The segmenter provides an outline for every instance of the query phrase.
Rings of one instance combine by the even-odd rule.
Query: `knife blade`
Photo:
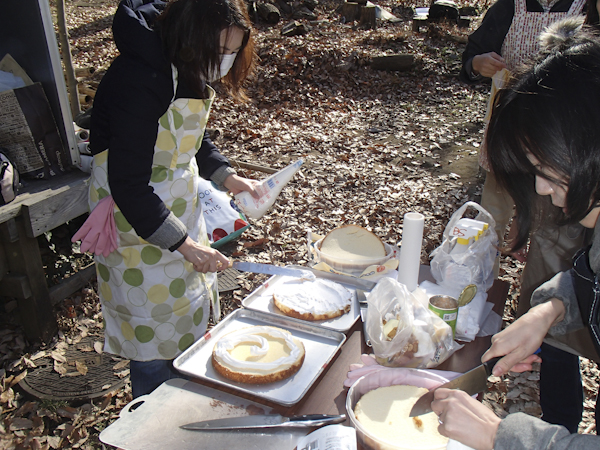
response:
[[[440,388],[457,389],[465,391],[470,395],[473,395],[483,391],[487,388],[487,379],[492,374],[492,370],[495,365],[502,357],[498,357],[490,360],[461,375],[454,379],[431,390],[419,398],[411,410],[409,417],[413,417],[425,414],[432,411],[431,404],[434,398],[435,390]]]
[[[304,415],[286,417],[275,414],[269,414],[267,415],[255,415],[217,419],[190,423],[179,426],[183,429],[198,431],[224,430],[237,429],[265,428],[284,427],[288,428],[311,427],[319,427],[323,425],[334,424],[344,422],[346,418],[345,414],[339,415],[326,415],[322,414]]]
[[[290,268],[306,270],[311,272],[318,278],[323,278],[332,281],[356,287],[364,291],[370,292],[376,285],[376,282],[369,280],[354,277],[335,273],[318,270],[308,267],[299,266],[291,265]]]
[[[229,266],[235,269],[246,272],[263,273],[273,275],[281,275],[312,280],[316,278],[312,272],[307,270],[273,265],[260,263],[254,263],[238,261],[234,261]]]

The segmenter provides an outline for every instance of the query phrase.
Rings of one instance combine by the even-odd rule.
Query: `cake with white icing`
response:
[[[370,439],[369,445],[373,448],[382,450],[399,448],[422,449],[433,449],[446,448],[448,439],[437,432],[439,423],[436,414],[432,412],[417,417],[409,417],[410,412],[415,403],[428,389],[405,385],[396,385],[385,387],[381,387],[368,392],[360,398],[354,409],[354,415]]]
[[[345,287],[329,280],[319,279],[313,281],[291,278],[275,286],[273,293],[273,300],[276,307],[285,315],[308,321],[329,320],[342,315],[350,311],[352,300],[352,293]]]
[[[227,334],[218,340],[213,349],[212,358],[212,364],[215,370],[224,377],[237,382],[257,384],[263,384],[279,381],[288,378],[298,371],[302,365],[305,357],[305,351],[303,343],[286,330],[270,326],[251,326]]]

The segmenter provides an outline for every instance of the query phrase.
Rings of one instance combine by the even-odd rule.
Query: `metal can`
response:
[[[429,309],[447,323],[452,328],[453,338],[455,335],[456,324],[458,312],[458,301],[453,297],[446,295],[434,295],[429,300]]]

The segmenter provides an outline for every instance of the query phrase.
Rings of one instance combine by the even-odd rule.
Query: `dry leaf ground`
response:
[[[306,35],[284,38],[279,31],[289,18],[273,26],[257,23],[257,45],[260,62],[255,79],[249,85],[250,103],[241,106],[220,95],[213,108],[209,127],[217,131],[216,144],[233,160],[279,168],[302,157],[306,165],[284,191],[272,210],[245,232],[241,239],[223,249],[224,254],[245,260],[278,264],[307,264],[306,229],[322,234],[341,224],[353,223],[369,228],[387,243],[397,244],[401,237],[403,213],[415,211],[425,214],[425,246],[421,262],[439,245],[444,227],[452,213],[467,200],[479,200],[482,179],[477,165],[477,150],[482,137],[484,113],[489,85],[467,86],[459,82],[460,58],[468,33],[478,25],[475,19],[468,30],[437,23],[413,34],[406,7],[424,5],[397,4],[387,0],[377,3],[404,20],[398,23],[379,22],[375,30],[360,29],[355,23],[345,23],[336,11],[342,0],[324,0],[316,7],[317,21],[301,21],[312,28]],[[3,374],[0,386],[0,448],[99,448],[98,433],[116,419],[121,408],[131,399],[129,385],[99,400],[76,406],[27,398],[16,385],[41,356],[52,355],[57,371],[61,371],[61,352],[84,335],[101,337],[101,315],[94,281],[88,287],[61,302],[56,309],[61,331],[51,344],[41,347],[26,343],[13,311],[16,305],[7,298],[0,337],[0,359]],[[81,83],[94,88],[116,54],[110,27],[117,0],[66,0],[73,63],[79,67],[93,67],[96,71]],[[538,371],[492,380],[484,401],[500,415],[521,410],[539,416]],[[49,284],[53,285],[90,262],[89,257],[72,248],[69,239],[79,225],[76,221],[53,231],[40,240]],[[586,412],[579,431],[594,432],[592,406],[598,387],[598,366],[583,358],[581,364],[586,394]],[[415,56],[415,67],[409,72],[377,72],[369,66],[370,57],[407,52]],[[504,319],[507,324],[514,319],[522,265],[507,257],[502,259],[501,278],[512,284]],[[240,306],[241,300],[266,278],[245,274],[238,279],[240,288],[220,295],[225,314]],[[249,177],[261,178],[265,174],[239,169]],[[127,367],[115,368],[126,377]],[[473,4],[483,10],[487,3]]]

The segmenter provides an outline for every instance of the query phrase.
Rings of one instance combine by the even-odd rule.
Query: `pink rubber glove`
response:
[[[344,382],[344,386],[349,387],[358,379],[364,375],[373,374],[368,377],[367,391],[377,387],[401,384],[413,385],[430,389],[438,386],[442,383],[440,377],[450,380],[461,374],[454,372],[425,369],[418,370],[414,369],[388,367],[379,365],[376,361],[373,355],[362,354],[361,359],[364,364],[351,364],[348,373],[347,378]]]
[[[88,251],[92,253],[106,257],[117,248],[117,231],[114,216],[114,209],[115,203],[112,196],[107,196],[101,200],[90,214],[88,218],[83,225],[72,238],[72,243],[81,239],[81,250],[85,252]]]

